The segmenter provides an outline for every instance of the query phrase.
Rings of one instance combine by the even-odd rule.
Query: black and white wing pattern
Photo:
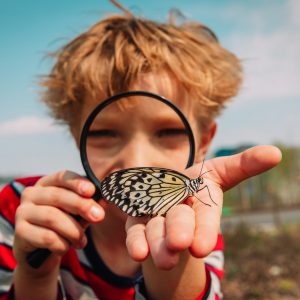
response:
[[[166,213],[171,207],[184,201],[189,195],[194,194],[193,188],[191,191],[191,186],[195,186],[195,183],[193,184],[190,182],[199,181],[198,178],[193,180],[182,174],[173,170],[153,167],[145,167],[143,168],[136,168],[126,169],[114,172],[108,176],[102,181],[101,192],[105,199],[117,205],[121,210],[134,217],[145,216],[165,215]],[[201,184],[196,184],[196,192]]]

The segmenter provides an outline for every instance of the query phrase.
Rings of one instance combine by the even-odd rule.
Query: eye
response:
[[[103,129],[99,130],[90,130],[88,133],[88,137],[94,138],[93,137],[97,138],[106,137],[117,137],[117,135],[118,135],[116,131],[108,129]]]
[[[93,130],[88,131],[88,137],[87,141],[89,147],[97,148],[98,150],[103,149],[108,149],[112,147],[114,147],[120,143],[120,134],[117,130],[111,129],[97,129]]]
[[[157,136],[161,138],[164,137],[177,137],[183,135],[183,136],[187,135],[187,133],[186,129],[182,128],[164,128],[166,129],[162,129],[157,132]]]

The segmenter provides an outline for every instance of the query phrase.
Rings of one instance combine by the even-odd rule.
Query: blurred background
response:
[[[283,151],[283,161],[277,168],[243,183],[226,193],[223,214],[223,230],[226,246],[226,273],[223,285],[225,299],[300,299],[300,136],[299,132],[300,98],[300,0],[263,0],[241,1],[236,0],[212,1],[180,0],[150,1],[122,0],[123,5],[138,15],[161,21],[167,20],[169,9],[178,9],[187,19],[200,21],[215,31],[224,46],[235,53],[243,62],[245,77],[241,93],[236,97],[218,120],[219,128],[209,156],[231,155],[257,144],[275,144]],[[46,74],[51,67],[51,60],[45,58],[47,52],[55,50],[108,13],[119,12],[108,0],[67,1],[10,1],[0,0],[0,99],[1,103],[0,118],[0,188],[13,177],[20,176],[46,174],[64,169],[69,169],[83,173],[78,152],[66,128],[57,125],[49,117],[47,111],[39,101],[38,76]]]

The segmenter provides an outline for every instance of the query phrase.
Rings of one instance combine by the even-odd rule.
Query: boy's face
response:
[[[95,120],[90,129],[93,134],[87,139],[87,152],[89,163],[92,168],[95,175],[101,180],[106,176],[115,171],[126,168],[154,166],[168,168],[180,171],[184,170],[186,166],[190,150],[190,146],[187,133],[183,123],[175,111],[168,106],[154,99],[150,99],[146,97],[139,99],[134,98],[130,99],[117,101],[104,109]],[[193,103],[184,99],[178,90],[175,94],[174,88],[171,95],[166,86],[171,86],[170,79],[163,77],[155,77],[151,74],[144,77],[136,84],[132,88],[132,90],[144,90],[164,96],[177,105],[181,110],[188,120],[193,131],[196,145],[196,161],[202,161],[203,146],[201,144],[202,135],[199,129],[196,118],[193,112]],[[81,120],[81,129],[90,113],[98,103],[87,99],[83,108]]]

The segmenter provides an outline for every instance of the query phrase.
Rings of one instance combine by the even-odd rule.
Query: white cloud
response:
[[[53,120],[46,117],[42,118],[43,117],[31,116],[26,116],[15,119],[6,121],[0,123],[0,136],[6,136],[25,135],[29,135],[43,133],[50,133],[59,131],[62,129],[58,126],[53,124]]]
[[[212,20],[218,20],[216,24],[220,32],[215,32],[220,35],[222,44],[240,57],[244,67],[244,83],[240,95],[241,100],[254,102],[269,101],[275,99],[296,98],[300,98],[300,61],[299,57],[300,49],[300,0],[287,0],[261,1],[257,0],[255,1],[230,1],[230,3],[225,1],[215,6],[213,10],[211,6],[207,6],[204,15],[203,11],[205,6],[199,3],[194,5],[187,17],[196,18],[200,15]],[[238,101],[242,104],[245,101]]]
[[[273,21],[267,19],[264,11],[257,10],[255,13],[243,14],[248,21],[250,26],[256,24],[248,33],[237,32],[227,40],[232,50],[242,59],[245,70],[245,79],[241,97],[246,100],[259,101],[279,99],[292,98],[300,98],[300,62],[299,58],[300,48],[300,1],[285,1],[285,5],[282,9],[287,17],[284,22],[280,21],[278,25],[274,29],[270,28]]]
[[[300,1],[298,0],[289,0],[287,4],[290,12],[290,22],[297,26],[300,26]]]

